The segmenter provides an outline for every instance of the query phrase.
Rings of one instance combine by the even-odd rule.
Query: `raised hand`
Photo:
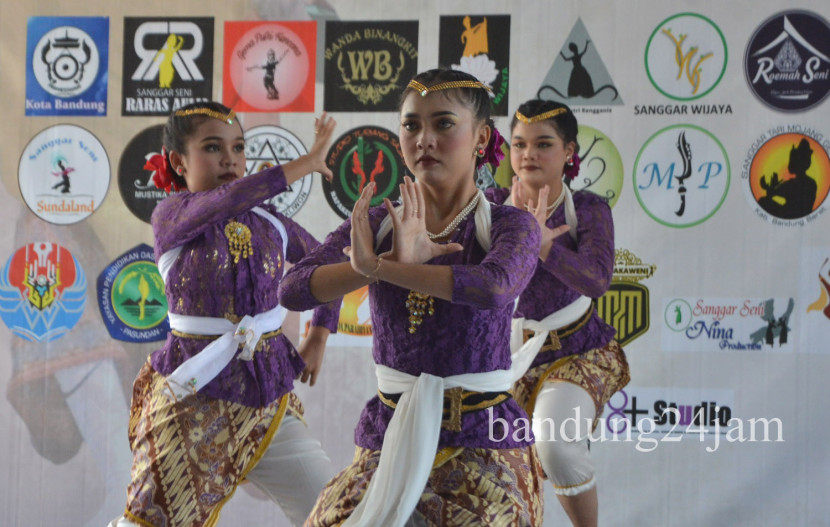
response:
[[[432,241],[427,233],[425,221],[425,201],[419,185],[405,175],[404,183],[400,185],[400,190],[402,205],[402,212],[400,216],[395,212],[392,202],[384,198],[384,203],[391,217],[393,232],[393,246],[390,257],[395,260],[402,263],[423,263],[435,257],[463,250],[462,246],[457,243],[440,244]]]
[[[370,181],[364,188],[352,211],[350,236],[352,246],[344,248],[343,252],[350,258],[351,265],[355,272],[368,277],[372,276],[376,271],[378,259],[374,251],[374,236],[369,223],[368,211],[371,199],[374,193],[375,183]]]
[[[324,111],[319,118],[315,118],[315,140],[308,154],[315,166],[315,171],[320,172],[329,182],[334,175],[326,163],[326,157],[336,123],[334,119],[328,116]]]
[[[534,204],[533,199],[525,198],[521,183],[516,175],[514,176],[511,191],[511,198],[514,206],[518,208],[527,210],[533,215],[540,227],[542,248],[545,254],[548,252],[550,243],[559,236],[569,231],[569,226],[566,224],[553,228],[549,228],[546,223],[548,218],[547,204],[550,193],[550,187],[546,184],[539,192],[537,202],[542,205]]]

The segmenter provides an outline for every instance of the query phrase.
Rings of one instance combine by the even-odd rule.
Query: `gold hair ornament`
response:
[[[227,114],[223,114],[217,111],[207,108],[192,108],[194,109],[180,110],[176,111],[174,115],[182,117],[193,115],[204,115],[227,123],[232,124],[235,117],[234,111],[230,110]]]
[[[462,81],[451,81],[437,84],[428,87],[417,81],[413,80],[409,82],[408,86],[418,91],[422,97],[431,92],[459,88],[480,88],[492,93],[492,89],[488,86],[478,81],[460,80]]]
[[[561,107],[530,117],[528,117],[518,111],[516,113],[516,118],[520,121],[526,124],[531,124],[545,120],[567,112],[567,108]]]

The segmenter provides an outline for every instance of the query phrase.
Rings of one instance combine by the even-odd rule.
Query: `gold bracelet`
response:
[[[379,272],[382,261],[383,256],[378,256],[376,261],[376,265],[373,274],[375,278],[375,283],[378,284],[380,280],[379,279]]]

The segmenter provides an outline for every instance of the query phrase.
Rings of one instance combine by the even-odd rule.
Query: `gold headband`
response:
[[[452,81],[441,83],[428,87],[417,81],[413,80],[409,82],[408,87],[413,88],[419,92],[421,96],[425,96],[431,92],[457,88],[480,88],[492,93],[492,89],[488,86],[478,81],[460,80],[462,81]]]
[[[217,111],[206,108],[192,108],[194,109],[180,110],[176,111],[174,115],[181,117],[200,114],[222,121],[232,124],[235,114],[233,110],[230,110],[227,114],[223,114]]]
[[[567,108],[561,107],[530,117],[528,117],[518,111],[516,113],[516,118],[520,121],[526,124],[531,124],[545,120],[567,112]]]

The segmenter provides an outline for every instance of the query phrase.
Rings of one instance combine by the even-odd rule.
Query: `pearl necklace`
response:
[[[475,196],[472,199],[459,213],[447,226],[444,230],[436,234],[427,231],[427,234],[430,239],[438,239],[443,238],[450,234],[457,228],[461,221],[463,221],[477,205],[481,194],[477,192]]]
[[[565,197],[565,192],[563,187],[559,195],[556,199],[551,205],[547,206],[547,217],[549,218],[552,214],[559,206],[563,202]],[[526,203],[525,208],[526,210],[530,211],[530,209]]]

